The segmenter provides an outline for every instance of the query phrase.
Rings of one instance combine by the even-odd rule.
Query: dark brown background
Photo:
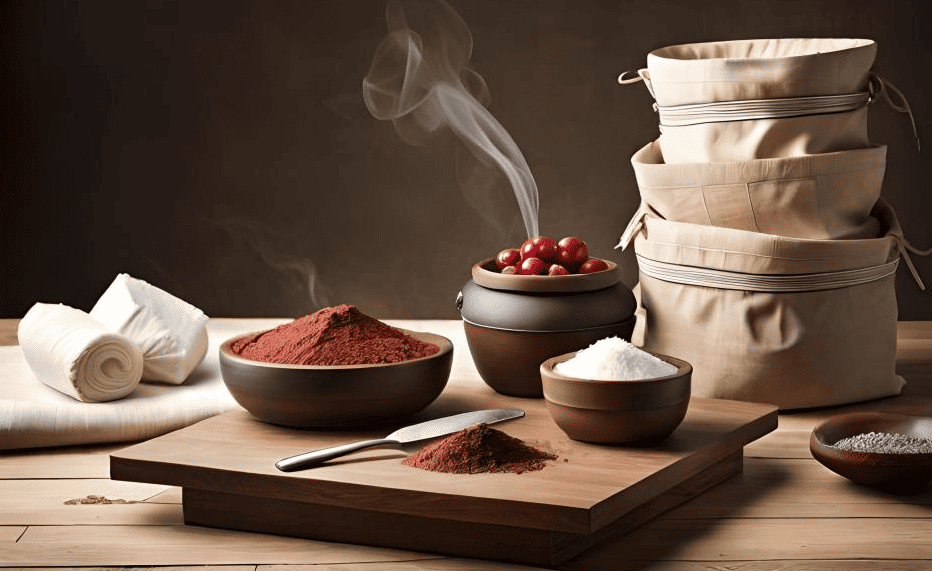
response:
[[[87,310],[119,271],[142,278],[197,305],[211,316],[299,316],[322,304],[353,303],[377,317],[457,318],[453,300],[474,262],[524,238],[518,224],[500,231],[470,205],[458,188],[453,171],[454,140],[444,136],[421,148],[402,143],[390,124],[372,119],[362,102],[361,81],[386,27],[381,0],[231,1],[58,1],[2,4],[2,185],[0,317],[20,317],[35,301],[60,302]],[[540,231],[557,237],[573,233],[587,240],[594,254],[620,262],[629,286],[637,280],[633,255],[612,249],[639,200],[628,157],[658,134],[650,97],[641,85],[621,87],[614,82],[619,72],[645,66],[648,51],[670,44],[743,38],[817,36],[874,38],[880,45],[874,69],[900,88],[911,102],[919,128],[932,146],[929,112],[932,57],[927,2],[643,1],[636,2],[451,0],[474,35],[473,67],[486,79],[492,95],[490,109],[523,150],[540,189]],[[889,145],[884,194],[897,210],[909,238],[919,246],[932,245],[932,165],[912,146],[906,118],[879,106],[871,111],[872,140]],[[932,319],[932,293],[921,294],[902,267],[897,282],[902,319]],[[494,199],[498,220],[512,221],[519,211],[505,196]],[[932,287],[932,258],[916,258],[918,270]],[[316,267],[316,302],[308,293],[308,270]]]

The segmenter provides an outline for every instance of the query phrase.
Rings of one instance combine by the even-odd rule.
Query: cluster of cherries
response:
[[[574,237],[565,237],[558,242],[546,235],[527,239],[518,249],[510,248],[500,251],[495,259],[496,266],[502,274],[536,275],[561,275],[593,273],[609,269],[607,262],[601,259],[589,257],[587,245],[581,239]]]

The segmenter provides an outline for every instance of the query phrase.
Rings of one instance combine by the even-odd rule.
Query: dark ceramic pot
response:
[[[616,265],[610,261],[608,270],[592,274],[559,276],[526,276],[501,274],[493,270],[494,262],[490,258],[473,265],[472,279],[465,284],[457,299],[471,355],[481,377],[491,388],[505,395],[524,397],[543,397],[539,366],[552,357],[582,349],[602,338],[616,336],[629,341],[634,327],[636,302],[632,292],[620,282],[620,273]]]

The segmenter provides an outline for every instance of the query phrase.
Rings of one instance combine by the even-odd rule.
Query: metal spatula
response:
[[[386,447],[401,448],[406,444],[447,435],[454,433],[479,423],[491,424],[524,416],[524,411],[519,409],[489,409],[460,414],[432,420],[402,428],[383,438],[357,442],[308,452],[280,460],[275,465],[281,471],[292,472],[317,466],[324,462],[358,451],[375,447]]]

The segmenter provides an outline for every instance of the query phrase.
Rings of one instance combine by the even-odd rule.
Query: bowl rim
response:
[[[492,289],[509,291],[566,293],[592,291],[612,286],[620,281],[620,271],[617,264],[610,260],[600,258],[608,264],[608,269],[588,274],[572,274],[556,276],[504,274],[489,269],[494,263],[494,258],[487,258],[475,263],[471,269],[471,276],[476,284]]]
[[[903,463],[927,463],[932,462],[932,452],[926,453],[907,453],[860,451],[840,449],[824,442],[822,437],[825,430],[832,427],[849,423],[856,419],[881,421],[886,420],[898,420],[921,419],[932,421],[931,416],[875,411],[860,411],[836,415],[823,421],[813,428],[810,437],[810,452],[815,456],[819,454],[840,463],[856,463],[851,459],[855,457],[890,461],[896,459]],[[863,431],[853,432],[848,436],[860,435]]]
[[[566,361],[575,356],[578,351],[567,353],[547,359],[540,366],[541,372],[556,380],[563,382],[590,385],[620,384],[629,385],[640,385],[651,384],[678,379],[691,374],[693,370],[692,365],[687,361],[664,354],[650,351],[638,346],[638,349],[648,353],[678,368],[676,372],[665,376],[641,379],[621,380],[610,380],[584,379],[565,375],[555,371],[554,365]]]
[[[423,357],[388,363],[359,364],[349,365],[334,365],[328,366],[273,363],[249,359],[233,353],[230,349],[230,345],[237,340],[248,336],[271,331],[269,329],[234,335],[223,342],[219,348],[219,354],[232,362],[242,365],[260,368],[315,371],[330,371],[370,369],[374,369],[409,365],[439,358],[453,352],[453,342],[443,335],[422,331],[415,331],[394,327],[396,329],[421,341],[436,345],[440,348],[436,353]]]

